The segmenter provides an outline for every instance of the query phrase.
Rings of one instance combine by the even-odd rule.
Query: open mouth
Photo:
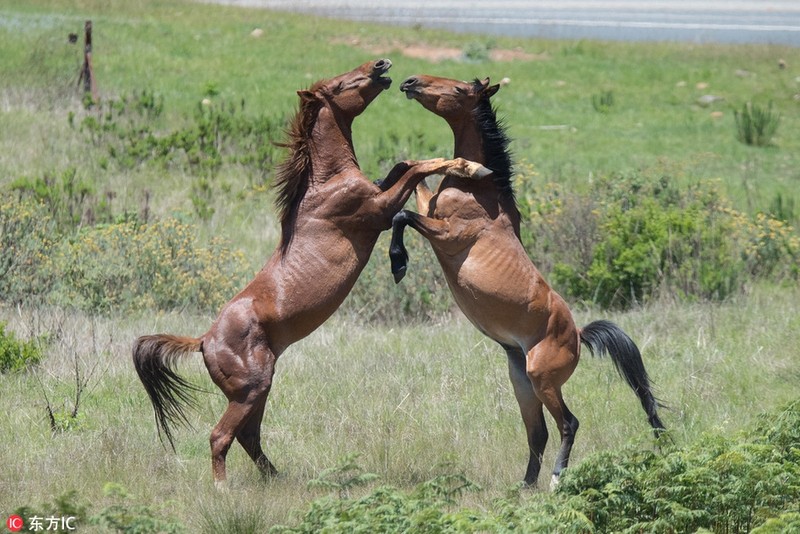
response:
[[[413,88],[407,87],[401,87],[401,91],[405,93],[407,98],[410,99],[416,99],[421,93],[417,90]]]
[[[389,88],[392,83],[392,79],[384,75],[391,68],[392,64],[390,60],[386,59],[382,59],[377,61],[373,67],[371,78],[374,82],[380,85],[384,90]]]

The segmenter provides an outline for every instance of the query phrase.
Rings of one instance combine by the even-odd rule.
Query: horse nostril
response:
[[[401,85],[401,90],[407,89],[408,88],[416,84],[418,80],[414,77],[410,77],[405,80]]]
[[[391,61],[387,59],[380,59],[375,62],[374,66],[374,70],[385,70],[391,67]]]

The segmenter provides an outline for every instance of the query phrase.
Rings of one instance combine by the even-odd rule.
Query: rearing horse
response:
[[[406,95],[446,121],[455,137],[455,155],[483,164],[494,173],[477,181],[457,182],[445,176],[434,194],[423,181],[416,188],[418,213],[402,210],[394,217],[390,257],[395,281],[399,282],[405,274],[408,256],[403,243],[404,226],[411,226],[429,241],[440,263],[449,287],[458,306],[479,330],[500,344],[507,353],[510,376],[525,426],[530,455],[524,480],[527,485],[536,484],[548,435],[543,412],[543,405],[555,420],[562,442],[553,470],[553,484],[567,465],[579,422],[567,407],[560,390],[578,365],[581,343],[586,344],[593,354],[609,353],[617,369],[637,395],[657,436],[664,428],[657,413],[657,406],[639,350],[634,343],[619,327],[608,321],[596,321],[578,330],[567,305],[560,295],[551,289],[529,258],[520,241],[520,217],[512,187],[512,162],[508,149],[509,139],[490,102],[500,85],[490,86],[489,79],[470,83],[424,75],[405,79],[400,88]]]
[[[398,163],[378,187],[360,172],[351,137],[351,124],[382,91],[389,88],[392,80],[382,75],[392,66],[390,60],[383,59],[362,65],[342,75],[315,83],[310,89],[299,91],[300,107],[288,133],[290,154],[279,169],[275,180],[282,232],[281,244],[254,279],[224,307],[207,332],[198,338],[160,334],[139,337],[132,348],[135,368],[153,404],[159,431],[174,446],[170,423],[187,422],[183,406],[191,403],[192,386],[173,371],[179,356],[200,351],[211,378],[228,399],[228,407],[210,435],[213,478],[218,487],[226,481],[225,457],[234,440],[238,440],[264,476],[277,473],[262,449],[259,432],[278,357],[292,344],[314,331],[340,306],[361,273],[381,232],[390,228],[392,216],[399,211],[421,179],[435,173],[455,172],[463,177],[480,176],[482,167],[463,160],[447,161],[442,159]]]

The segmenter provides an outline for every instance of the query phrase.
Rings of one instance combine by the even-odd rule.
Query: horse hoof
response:
[[[407,266],[402,266],[392,271],[394,278],[395,283],[398,284],[403,279],[405,275],[407,270]]]
[[[493,172],[492,170],[478,163],[472,162],[468,162],[466,171],[471,178],[478,180],[482,179],[492,174]]]
[[[465,161],[463,168],[454,168],[450,169],[446,172],[446,176],[450,176],[465,179],[472,179],[479,180],[491,175],[493,171],[481,164],[469,161]]]
[[[215,490],[221,493],[227,493],[229,488],[226,480],[215,480],[214,483]]]

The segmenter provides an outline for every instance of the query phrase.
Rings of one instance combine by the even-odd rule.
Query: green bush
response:
[[[55,281],[50,275],[52,252],[57,240],[57,227],[53,220],[47,207],[39,201],[25,200],[16,201],[6,197],[0,204],[0,301],[12,304],[35,301],[49,292]]]
[[[531,228],[525,244],[542,271],[549,274],[553,285],[566,296],[606,307],[625,307],[647,301],[663,293],[683,299],[722,300],[740,290],[755,278],[778,280],[797,279],[800,256],[800,240],[793,228],[781,220],[762,214],[752,218],[733,210],[714,182],[704,182],[681,188],[669,176],[651,177],[645,173],[628,176],[613,175],[596,181],[590,193],[584,196],[564,192],[557,186],[547,186],[540,191],[524,190],[521,196],[522,212]]]
[[[12,372],[24,369],[30,366],[37,364],[43,357],[43,351],[40,340],[35,340],[23,341],[18,339],[13,332],[7,332],[5,323],[0,322],[0,373]]]
[[[153,509],[150,505],[134,504],[132,497],[125,488],[117,484],[109,483],[104,488],[104,492],[108,498],[112,499],[113,503],[89,518],[89,524],[99,526],[103,532],[117,532],[127,534],[179,534],[187,530],[181,523],[173,519],[163,510]],[[164,503],[165,508],[168,503]]]
[[[31,198],[0,205],[0,301],[9,303],[26,302],[52,304],[95,312],[123,311],[154,309],[167,310],[189,307],[199,310],[215,311],[238,291],[249,278],[243,254],[233,250],[222,239],[213,239],[205,245],[196,238],[196,227],[173,218],[142,224],[133,216],[118,222],[60,231],[44,204]]]
[[[614,94],[612,90],[607,90],[600,93],[593,94],[591,98],[593,109],[599,113],[605,114],[609,112],[614,103]]]
[[[474,510],[460,504],[464,492],[479,489],[462,475],[441,475],[407,492],[383,485],[358,498],[328,496],[316,500],[304,511],[295,526],[275,526],[272,531],[281,533],[330,532],[576,532],[690,532],[707,531],[732,533],[757,532],[791,532],[800,522],[800,406],[798,399],[776,414],[765,416],[748,432],[736,441],[708,435],[688,448],[671,448],[661,453],[631,445],[620,451],[609,451],[593,455],[565,471],[558,489],[552,493],[511,492],[488,509]]]
[[[766,417],[740,440],[730,440],[709,436],[684,450],[675,449],[662,455],[633,448],[620,452],[608,452],[596,455],[567,471],[558,490],[561,495],[570,497],[569,503],[591,519],[596,529],[603,532],[694,532],[701,528],[719,532],[748,532],[770,520],[795,521],[800,497],[800,399],[788,405],[779,414]]]
[[[241,252],[231,250],[223,240],[213,239],[206,247],[199,243],[193,226],[171,218],[148,224],[143,224],[133,221],[87,228],[60,243],[53,260],[53,270],[58,273],[59,281],[50,299],[55,303],[97,312],[116,310],[176,309],[186,307],[201,310],[215,311],[241,289],[246,278],[245,262]]]

